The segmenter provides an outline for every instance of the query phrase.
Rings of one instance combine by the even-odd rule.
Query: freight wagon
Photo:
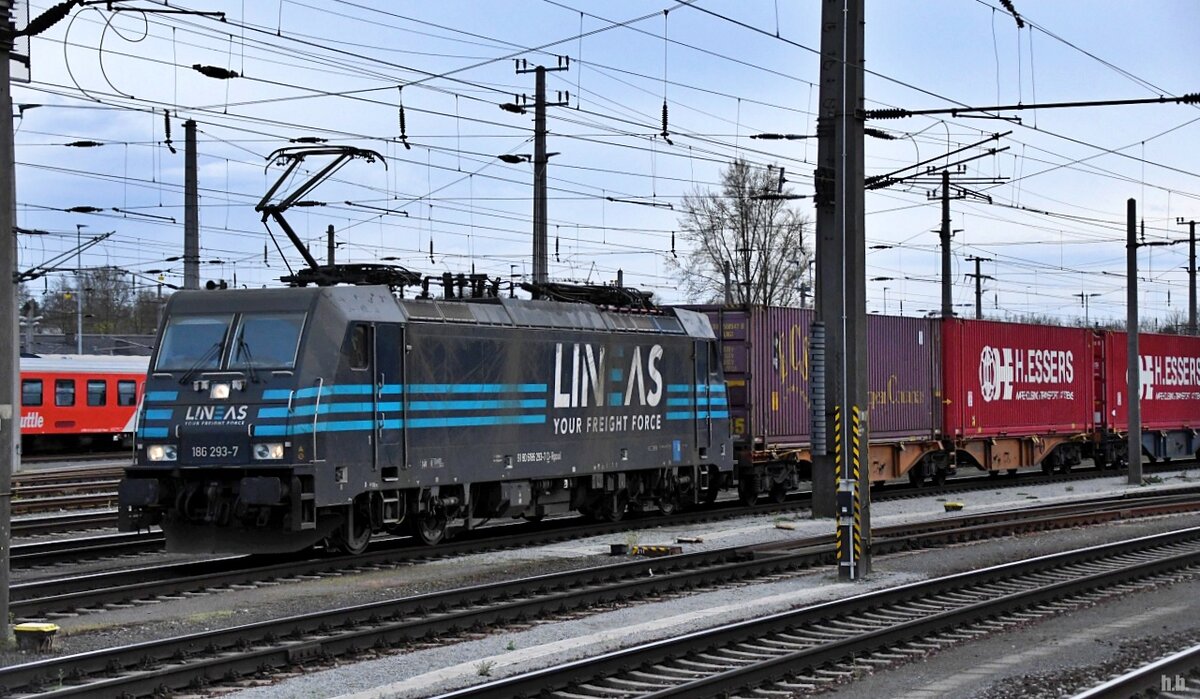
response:
[[[970,464],[989,471],[1008,470],[1040,465],[1047,473],[1056,468],[1067,469],[1079,462],[1090,445],[1093,432],[1093,333],[1086,329],[947,318],[943,322],[944,416],[948,448],[954,448],[957,462]]]
[[[956,319],[944,320],[872,315],[868,317],[868,415],[870,476],[876,482],[906,477],[912,482],[942,481],[960,465],[994,472],[1038,465],[1046,471],[1069,468],[1093,449],[1093,335],[1089,330]],[[728,392],[740,495],[748,501],[763,493],[779,499],[800,480],[811,477],[812,453],[809,339],[813,313],[806,309],[698,307],[708,315],[719,338]]]
[[[806,309],[774,307],[745,309],[702,306],[720,340],[723,366],[726,377],[741,499],[751,501],[762,492],[780,500],[799,480],[811,478],[812,450],[809,337],[814,312]],[[940,320],[873,315],[868,318],[867,334],[871,345],[868,388],[869,461],[872,481],[884,481],[907,476],[917,483],[928,477],[943,479],[952,466],[943,447]]]
[[[1194,457],[1200,448],[1200,337],[1139,333],[1140,401],[1143,453],[1154,461]],[[1096,400],[1095,419],[1097,427],[1095,458],[1100,465],[1124,461],[1127,453],[1128,412],[1127,383],[1128,336],[1122,332],[1097,333],[1095,344],[1095,392]]]

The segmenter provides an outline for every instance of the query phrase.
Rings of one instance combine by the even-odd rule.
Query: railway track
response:
[[[130,534],[106,534],[12,545],[10,552],[9,565],[15,569],[75,562],[106,557],[129,556],[163,551],[166,542],[161,532],[143,532]]]
[[[106,538],[90,536],[77,539],[74,546],[58,542],[16,545],[14,549],[13,568],[68,563],[102,557],[163,551],[165,545],[162,535],[147,536],[142,534],[114,534]],[[877,487],[873,493],[876,501],[941,494],[946,495],[993,489],[1001,485],[1026,486],[1083,480],[1113,473],[1108,471],[1083,470],[1065,474],[1029,474],[1018,480],[981,476],[955,479],[940,487],[915,487],[900,483]],[[76,515],[57,515],[51,517],[13,521],[13,533],[15,537],[89,529],[114,528],[116,522],[115,511],[103,513]],[[669,520],[661,520],[662,524],[685,524],[689,522],[708,522],[717,519],[759,514],[770,514],[799,510],[810,506],[811,492],[794,493],[786,503],[765,503],[749,507],[738,507],[727,501],[718,505],[717,509],[678,515]],[[632,527],[652,526],[661,521],[643,518],[590,531],[583,529],[574,530],[579,537],[627,530]],[[556,520],[558,527],[572,520]]]
[[[429,637],[443,638],[464,631],[634,599],[769,577],[832,561],[835,554],[826,536],[798,541],[788,548],[747,546],[651,559],[644,559],[314,613],[112,649],[50,659],[0,670],[0,682],[14,697],[38,693],[46,697],[118,694],[137,696],[168,693],[323,658],[350,656],[368,649],[399,645]],[[1200,507],[1195,494],[1058,506],[1040,511],[1013,511],[1000,515],[966,517],[919,525],[878,529],[874,545],[878,554],[1027,529],[1057,527]],[[1176,534],[1175,546],[1188,548],[1191,561],[1200,561],[1200,532],[1199,528]],[[386,562],[354,560],[360,567],[379,567]],[[1144,545],[1127,545],[1130,552]]]
[[[811,692],[878,667],[905,662],[941,648],[1074,608],[1200,572],[1200,527],[1030,559],[888,589],[668,639],[444,694],[442,699],[537,697],[608,698],[737,696],[741,693],[783,696]]]
[[[125,469],[121,466],[113,466],[84,466],[78,467],[66,466],[59,468],[40,470],[27,470],[13,474],[13,482],[16,487],[66,483],[84,482],[95,479],[107,479],[112,480],[122,478]]]
[[[459,540],[430,549],[406,537],[376,541],[366,554],[352,557],[326,555],[321,551],[279,556],[230,555],[195,561],[169,563],[52,579],[41,579],[13,584],[10,588],[10,612],[19,619],[101,612],[114,605],[160,601],[165,597],[225,589],[231,586],[266,584],[281,579],[336,575],[357,570],[408,565],[434,558],[532,546],[615,533],[652,525],[659,520],[636,520],[605,524],[581,523],[573,518],[530,524],[500,525],[477,531]],[[161,533],[91,537],[73,547],[70,540],[14,548],[14,567],[163,550]],[[1122,496],[1103,497],[1036,511],[1068,514],[1085,510],[1093,518],[1081,524],[1109,521],[1136,511],[1138,505],[1189,511],[1200,489],[1177,490],[1149,501]],[[789,508],[768,504],[751,507],[688,512],[661,522],[672,525],[705,523],[754,514],[773,514]],[[987,532],[987,522],[997,519],[1012,528],[1032,510],[1024,508],[944,520],[961,524],[969,522]],[[875,536],[884,535],[889,530],[876,528]],[[940,531],[939,524],[930,524],[931,531]]]
[[[102,509],[110,509],[115,506],[117,498],[117,492],[90,493],[50,496],[31,498],[23,498],[18,491],[11,502],[11,511],[13,515],[37,514],[51,512],[60,512],[65,510]]]
[[[116,511],[102,511],[46,515],[11,520],[11,532],[13,537],[23,537],[101,529],[116,529]]]
[[[1143,696],[1200,697],[1200,645],[1196,645],[1127,672],[1085,691],[1076,694],[1072,699],[1124,699]]]

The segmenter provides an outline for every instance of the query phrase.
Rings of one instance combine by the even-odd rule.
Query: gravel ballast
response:
[[[1077,530],[1056,531],[879,559],[870,581],[852,584],[840,582],[828,571],[816,571],[780,581],[722,590],[515,629],[479,639],[404,652],[357,664],[338,661],[341,667],[292,678],[276,685],[237,692],[236,697],[319,696],[342,694],[358,697],[415,697],[663,637],[883,587],[1017,559],[1200,524],[1200,515],[1186,515]],[[786,518],[792,530],[777,529],[778,517],[753,517],[707,525],[704,531],[685,526],[657,527],[638,536],[641,544],[672,543],[678,536],[701,536],[704,544],[686,545],[686,551],[814,536],[830,532],[831,523],[808,520],[803,514]],[[1188,484],[1181,478],[1164,478],[1164,483],[1143,487],[1125,485],[1123,476],[1072,483],[981,491],[952,497],[966,504],[965,514],[1071,500],[1115,492],[1161,490]],[[596,553],[627,539],[623,534],[515,551],[496,552],[455,559],[453,565],[483,569],[498,566],[535,569],[548,560],[596,560]],[[874,526],[950,517],[941,506],[946,497],[925,497],[877,503],[871,507]]]

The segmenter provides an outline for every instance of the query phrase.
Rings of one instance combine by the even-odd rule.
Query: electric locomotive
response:
[[[361,552],[375,532],[410,532],[432,545],[459,528],[472,528],[496,517],[536,517],[575,510],[597,518],[617,519],[630,510],[656,508],[664,512],[713,499],[732,478],[733,462],[725,387],[714,335],[706,316],[683,309],[625,310],[584,303],[508,298],[402,299],[384,285],[177,292],[168,303],[151,364],[137,426],[135,459],[119,489],[120,529],[128,531],[159,524],[166,534],[169,550],[195,552],[286,552],[325,542],[348,553]]]

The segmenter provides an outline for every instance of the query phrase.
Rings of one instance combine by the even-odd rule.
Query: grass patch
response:
[[[233,610],[215,610],[213,611],[196,613],[185,618],[186,621],[194,623],[207,623],[212,621],[216,621],[232,617],[237,613]]]

